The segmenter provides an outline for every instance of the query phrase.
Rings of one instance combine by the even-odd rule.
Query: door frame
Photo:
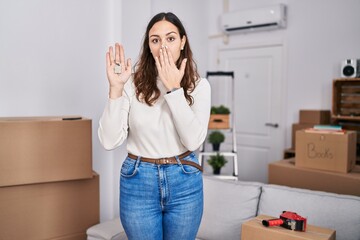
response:
[[[287,45],[284,41],[277,39],[278,40],[258,41],[246,42],[242,43],[238,43],[234,45],[219,47],[217,51],[217,67],[220,67],[221,64],[220,61],[221,52],[225,51],[234,50],[240,50],[257,48],[276,47],[282,47],[281,60],[280,58],[281,64],[281,68],[280,72],[281,76],[280,83],[281,86],[280,91],[281,91],[280,102],[281,111],[279,116],[281,120],[280,123],[282,126],[279,130],[281,131],[280,135],[282,136],[281,142],[281,146],[284,149],[278,149],[280,155],[287,147],[287,133],[291,131],[290,127],[286,126],[287,121],[286,120],[288,106],[287,99],[287,83],[286,79],[287,73]],[[271,161],[276,161],[280,159],[271,159]],[[283,155],[281,155],[281,159],[283,158]]]

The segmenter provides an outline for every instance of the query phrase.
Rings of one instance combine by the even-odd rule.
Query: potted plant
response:
[[[214,131],[210,133],[208,138],[208,142],[212,144],[213,150],[214,151],[219,151],[220,147],[220,144],[225,141],[225,136],[222,132],[218,131]]]
[[[221,106],[212,106],[211,109],[211,113],[209,123],[209,129],[226,129],[230,127],[229,122],[229,118],[230,112],[229,108],[228,108],[223,105],[219,105]]]
[[[222,167],[227,163],[227,161],[224,156],[218,153],[216,155],[210,156],[210,159],[208,161],[209,165],[211,165],[213,169],[213,174],[219,175]]]
[[[229,108],[228,108],[223,105],[221,105],[217,107],[216,106],[212,106],[211,109],[211,114],[217,114],[226,115],[230,114],[230,112]]]

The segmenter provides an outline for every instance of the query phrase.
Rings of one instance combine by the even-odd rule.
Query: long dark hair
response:
[[[140,53],[140,59],[136,65],[136,69],[134,75],[134,82],[136,89],[136,96],[138,100],[143,100],[147,105],[152,106],[160,96],[160,91],[157,86],[156,79],[158,75],[154,59],[149,46],[149,32],[153,25],[159,21],[165,20],[175,25],[179,32],[181,40],[185,36],[187,40],[183,50],[181,51],[180,56],[175,65],[179,68],[183,59],[187,58],[186,66],[184,75],[180,85],[184,90],[184,95],[190,106],[193,104],[193,99],[189,94],[195,89],[195,81],[200,77],[197,71],[197,67],[193,57],[189,42],[184,26],[176,15],[170,12],[166,13],[162,12],[154,16],[150,21],[147,27],[144,37],[142,49]]]

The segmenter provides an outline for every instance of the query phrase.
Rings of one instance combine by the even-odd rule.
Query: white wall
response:
[[[113,216],[112,202],[114,201],[112,184],[113,153],[104,151],[97,138],[97,124],[103,109],[108,92],[105,71],[105,53],[108,45],[113,41],[115,25],[112,7],[117,1],[77,0],[56,0],[52,1],[40,0],[0,0],[0,116],[43,116],[66,115],[80,115],[93,119],[93,169],[100,174],[101,210],[101,219],[106,219]]]
[[[291,125],[298,121],[298,113],[300,109],[331,109],[332,103],[332,79],[340,77],[340,62],[347,58],[360,58],[360,30],[359,26],[360,18],[360,1],[356,0],[304,0],[300,1],[294,0],[210,0],[208,17],[209,47],[208,69],[217,69],[217,49],[230,45],[234,46],[242,44],[270,42],[278,42],[283,44],[285,48],[284,63],[285,71],[284,76],[286,84],[285,88],[286,94],[285,114],[287,131],[286,138],[287,147],[291,146]],[[226,9],[224,2],[229,11],[233,11],[267,5],[274,3],[285,3],[288,7],[288,27],[284,30],[269,31],[246,34],[238,34],[230,36],[228,44],[224,44],[223,38],[212,38],[220,33],[219,22],[219,17]]]
[[[93,169],[100,174],[100,201],[101,221],[118,216],[118,187],[120,166],[126,154],[125,146],[110,152],[104,150],[100,145],[97,135],[98,122],[106,102],[108,91],[108,85],[105,73],[105,53],[109,45],[120,42],[124,45],[127,57],[136,62],[147,23],[154,14],[161,11],[175,11],[178,5],[185,24],[189,34],[194,35],[191,40],[195,55],[201,56],[199,68],[206,69],[205,54],[198,54],[200,49],[206,53],[206,46],[196,33],[200,31],[205,22],[198,21],[195,25],[190,23],[197,21],[196,11],[200,8],[199,2],[191,11],[185,10],[193,5],[189,0],[184,4],[179,1],[174,1],[170,5],[166,2],[141,0],[133,1],[109,0],[105,1],[87,0],[56,0],[52,1],[38,0],[29,1],[25,0],[0,0],[0,117],[11,116],[44,116],[67,115],[81,115],[92,119],[93,141]]]
[[[288,87],[288,122],[289,130],[292,123],[298,121],[298,109],[331,109],[332,105],[332,79],[340,77],[340,66],[341,61],[347,58],[360,58],[360,29],[359,25],[360,19],[360,0],[332,0],[312,1],[310,0],[300,1],[293,0],[289,2],[289,28],[287,32],[288,52],[288,71],[287,75]],[[290,140],[290,134],[288,134],[288,143]]]
[[[118,215],[118,186],[120,165],[126,154],[124,146],[113,152],[106,152],[100,145],[96,133],[98,122],[107,98],[108,88],[105,72],[105,53],[108,46],[118,40],[125,45],[126,55],[136,61],[146,25],[151,16],[161,11],[172,11],[178,15],[187,29],[196,60],[201,74],[216,68],[217,49],[224,46],[222,39],[215,36],[219,33],[218,19],[227,1],[229,10],[260,6],[276,2],[284,2],[289,6],[289,24],[287,30],[240,35],[230,38],[230,44],[250,43],[256,41],[282,41],[286,47],[286,77],[287,102],[286,117],[288,131],[287,142],[290,146],[290,132],[291,124],[297,121],[299,108],[331,108],[331,85],[332,79],[339,76],[341,59],[356,57],[360,59],[360,29],[357,25],[360,21],[360,1],[356,0],[285,0],[281,1],[269,0],[194,0],[142,0],[132,1],[110,0],[103,1],[89,0],[49,0],[0,0],[0,116],[70,115],[79,114],[93,119],[93,168],[100,174],[101,210],[101,221],[106,220]]]

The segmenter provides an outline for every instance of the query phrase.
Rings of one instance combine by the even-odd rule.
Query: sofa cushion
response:
[[[212,240],[227,240],[240,239],[241,224],[246,221],[256,216],[257,208],[262,184],[258,183],[227,180],[221,180],[208,176],[204,176],[204,210],[202,220],[197,237],[201,239]]]
[[[336,230],[336,239],[349,240],[360,239],[360,197],[323,192],[288,187],[275,185],[264,185],[262,189],[262,193],[260,198],[258,214],[270,215],[271,216],[278,217],[284,210],[296,212],[300,215],[307,218],[308,224],[324,227]]]

